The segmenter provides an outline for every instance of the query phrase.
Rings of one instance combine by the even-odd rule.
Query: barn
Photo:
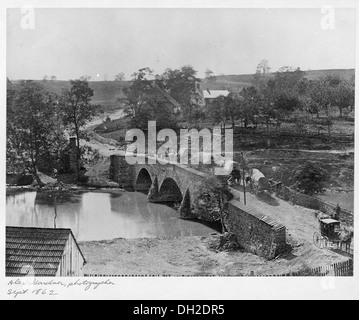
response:
[[[84,276],[84,267],[86,261],[71,230],[71,229],[32,228],[27,227],[6,227],[6,277],[13,277],[31,276],[42,277],[69,277],[74,276],[79,277]]]

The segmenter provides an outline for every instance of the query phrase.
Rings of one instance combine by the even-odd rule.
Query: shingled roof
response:
[[[70,236],[72,236],[82,256],[82,254],[70,229],[31,228],[25,227],[6,227],[6,276],[10,277],[25,276],[34,273],[33,276],[56,276],[67,242]]]

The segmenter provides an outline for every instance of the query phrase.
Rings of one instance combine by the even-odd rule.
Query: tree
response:
[[[241,118],[242,119],[244,123],[244,127],[247,128],[250,121],[251,121],[256,124],[255,118],[259,113],[259,108],[261,104],[261,100],[257,90],[256,88],[252,86],[253,87],[246,87],[241,90],[240,95],[242,98],[240,103],[239,118]]]
[[[272,68],[270,68],[268,60],[264,59],[263,58],[257,66],[256,73],[267,74],[270,70]]]
[[[90,81],[91,80],[91,76],[85,75],[86,76],[81,76],[79,79],[79,80],[84,81]]]
[[[217,98],[208,105],[208,115],[211,120],[212,118],[212,120],[214,124],[221,123],[221,127],[224,129],[226,127],[226,123],[229,119],[229,116],[228,111],[226,107],[226,97],[224,96],[220,96]]]
[[[158,77],[158,81],[160,82],[162,87],[180,104],[182,108],[181,113],[186,119],[190,126],[192,122],[193,112],[199,105],[201,100],[200,94],[197,92],[196,83],[200,80],[196,77],[197,71],[191,66],[184,66],[179,69],[171,70],[173,69],[166,69],[162,75]]]
[[[305,76],[305,72],[303,71],[298,67],[299,68],[295,68],[288,66],[282,66],[275,74],[275,76],[273,80],[273,89],[277,91],[278,92],[286,91],[286,92],[290,91],[291,93],[295,92],[297,93],[298,92],[298,88],[301,82]]]
[[[274,106],[277,112],[277,114],[280,121],[284,117],[282,116],[287,116],[296,110],[302,109],[302,104],[300,100],[297,96],[286,92],[282,92],[274,96]]]
[[[241,111],[240,107],[243,100],[243,99],[240,95],[236,95],[236,94],[231,93],[224,99],[225,105],[225,109],[229,120],[231,121],[232,126],[233,130],[235,126],[235,121],[240,118],[240,111]]]
[[[265,89],[268,78],[267,74],[269,73],[271,68],[270,68],[268,60],[264,59],[262,59],[257,66],[255,74],[253,77],[253,83],[256,89],[260,92],[261,92]]]
[[[208,78],[209,78],[214,75],[213,71],[212,71],[208,68],[207,67],[205,71],[204,74],[205,72],[205,77]]]
[[[208,109],[208,115],[211,120],[215,123],[221,122],[222,127],[225,128],[227,120],[231,121],[233,129],[235,125],[235,120],[239,119],[241,110],[240,105],[242,97],[236,95],[231,93],[227,96],[221,96],[217,98],[211,103],[209,104]]]
[[[81,131],[82,127],[92,119],[94,115],[94,107],[90,104],[91,98],[93,95],[93,90],[89,86],[89,82],[84,78],[77,80],[70,80],[71,88],[68,90],[64,90],[63,92],[61,104],[64,115],[63,119],[65,124],[69,126],[73,131],[76,137],[77,142],[77,146],[80,151],[80,145]],[[79,161],[77,164],[79,171]]]
[[[311,99],[317,104],[319,108],[317,117],[319,117],[319,112],[322,108],[325,112],[327,117],[329,117],[330,109],[336,104],[337,92],[337,87],[339,83],[340,83],[338,77],[328,76],[315,81],[312,81],[311,85],[311,89],[309,94]]]
[[[173,108],[163,101],[163,99],[159,99],[160,95],[162,97],[166,93],[162,91],[163,89],[158,86],[161,84],[153,80],[153,72],[149,67],[143,68],[133,75],[133,80],[131,86],[123,90],[127,99],[124,110],[127,117],[130,118],[130,122],[131,126],[141,129],[146,129],[148,126],[148,121],[152,120],[157,122],[157,129],[166,128],[172,128],[176,127],[176,122],[174,116],[175,116]]]
[[[115,81],[125,81],[125,74],[122,72],[121,72],[115,76]]]
[[[40,84],[31,81],[21,82],[19,90],[12,102],[8,107],[7,124],[7,145],[8,157],[19,160],[34,177],[41,187],[43,184],[38,175],[38,168],[46,171],[51,172],[60,159],[60,153],[66,142],[63,132],[63,128],[61,124],[61,112],[59,109],[56,96],[46,91]]]
[[[340,113],[340,117],[344,116],[343,115],[343,111],[353,107],[354,106],[355,90],[355,86],[353,86],[350,82],[343,80],[337,85],[337,86],[333,88],[334,103],[338,108]]]
[[[217,78],[216,77],[215,75],[214,77],[214,72],[208,68],[207,67],[204,73],[205,73],[205,78],[208,79],[209,82],[215,82]]]
[[[51,75],[51,81],[55,81],[57,78],[57,77],[53,75],[52,77]]]
[[[194,212],[197,217],[204,220],[209,221],[219,221],[222,226],[222,232],[226,232],[225,221],[225,216],[228,203],[233,198],[233,194],[230,191],[228,186],[227,177],[209,176],[202,182],[199,188],[197,188],[198,192],[194,194]]]
[[[325,182],[329,180],[329,173],[320,166],[316,164],[308,162],[304,165],[298,166],[296,169],[294,174],[296,182],[295,186],[297,190],[301,191],[307,194],[311,195],[322,191],[324,187]]]

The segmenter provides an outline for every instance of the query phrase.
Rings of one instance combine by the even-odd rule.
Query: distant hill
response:
[[[253,78],[253,74],[245,74],[241,75],[226,75],[216,76],[216,81],[212,81],[208,79],[203,79],[200,86],[204,89],[216,90],[228,90],[234,92],[238,92],[244,87],[252,85]],[[355,69],[334,69],[330,70],[313,70],[305,71],[305,76],[310,80],[314,80],[331,75],[337,74],[344,79],[349,80],[355,75]],[[267,74],[268,80],[276,74],[274,73]]]
[[[90,86],[94,91],[94,95],[92,99],[92,104],[101,104],[107,111],[116,109],[120,107],[120,103],[118,99],[125,99],[122,89],[130,86],[132,81],[89,81]],[[243,87],[252,86],[253,74],[245,74],[243,75],[225,75],[217,76],[215,81],[211,81],[207,79],[203,79],[201,83],[202,89],[219,90],[228,90],[234,92],[239,92]],[[336,74],[345,79],[350,80],[355,74],[355,69],[339,69],[335,70],[314,70],[306,71],[306,78],[313,80],[330,75]],[[70,81],[47,80],[47,81],[38,80],[37,82],[41,83],[45,89],[58,94],[61,94],[62,90],[70,88]],[[268,73],[268,79],[272,78],[275,73]],[[18,81],[12,81],[15,88]]]
[[[103,105],[103,108],[107,110],[117,109],[120,105],[119,99],[125,99],[122,89],[130,86],[132,82],[128,81],[90,81],[89,83],[90,87],[94,90],[94,95],[90,103]],[[63,89],[70,89],[70,81],[48,80],[46,81],[38,80],[35,81],[39,83],[47,90],[53,92],[57,94],[61,94]],[[15,87],[18,81],[13,81]]]

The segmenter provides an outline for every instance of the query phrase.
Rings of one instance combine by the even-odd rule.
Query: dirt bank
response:
[[[168,238],[115,239],[106,241],[84,242],[79,244],[87,260],[84,273],[89,274],[134,276],[239,276],[250,275],[252,271],[256,275],[268,275],[283,274],[334,263],[349,259],[329,250],[320,250],[312,245],[297,245],[292,252],[274,261],[268,261],[263,258],[243,251],[231,252],[219,252],[209,248],[216,237],[190,237]]]

